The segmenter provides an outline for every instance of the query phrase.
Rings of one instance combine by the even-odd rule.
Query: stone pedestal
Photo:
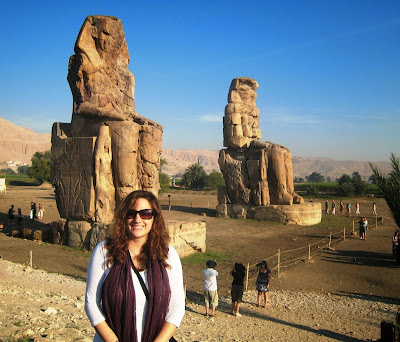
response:
[[[321,223],[322,213],[320,203],[302,203],[304,204],[288,205],[280,205],[258,206],[239,204],[221,204],[217,206],[217,217],[225,217],[251,219],[279,222],[285,224],[294,224],[306,226]]]

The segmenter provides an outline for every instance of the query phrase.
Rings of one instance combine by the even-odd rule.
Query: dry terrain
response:
[[[218,280],[221,298],[219,312],[215,318],[209,320],[203,316],[202,286],[201,271],[204,265],[184,264],[184,278],[188,296],[186,316],[176,337],[181,341],[305,341],[354,341],[377,340],[379,336],[379,325],[382,320],[393,321],[400,304],[400,266],[391,259],[391,236],[395,228],[383,199],[375,199],[378,204],[378,215],[384,215],[384,222],[375,228],[375,218],[369,217],[371,229],[366,242],[348,234],[346,240],[334,244],[332,249],[313,255],[310,261],[306,257],[283,269],[279,277],[275,270],[272,282],[269,307],[265,309],[255,307],[254,274],[250,274],[249,291],[245,295],[241,319],[230,315],[230,301],[228,296],[231,279],[229,273],[234,261],[253,264],[276,253],[278,249],[285,251],[306,246],[347,227],[349,233],[354,219],[338,215],[324,215],[322,224],[309,227],[293,226],[249,220],[215,219],[216,195],[208,192],[186,192],[170,192],[172,211],[167,210],[168,198],[166,193],[160,197],[166,219],[189,220],[205,220],[207,224],[207,249],[217,257],[219,275]],[[56,341],[89,340],[93,333],[83,311],[84,282],[75,278],[85,279],[90,253],[65,247],[13,238],[0,233],[0,252],[3,256],[5,273],[0,279],[0,342],[15,333],[19,336],[30,335],[36,341]],[[7,223],[6,214],[10,204],[21,207],[24,214],[28,214],[30,202],[42,203],[46,209],[43,223],[26,221],[25,225],[39,227],[58,217],[52,188],[46,184],[39,187],[10,187],[6,194],[0,194],[0,219]],[[362,214],[370,216],[372,198],[360,199]],[[33,253],[33,270],[23,265],[28,262],[30,249]],[[75,277],[61,277],[59,273]],[[274,267],[273,257],[269,267]]]

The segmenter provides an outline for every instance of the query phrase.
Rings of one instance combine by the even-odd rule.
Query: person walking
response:
[[[329,202],[330,201],[326,200],[325,205],[325,210],[326,214],[329,214]]]
[[[360,215],[360,205],[358,201],[356,203],[356,213],[355,211],[356,216]]]
[[[372,215],[375,215],[376,217],[377,213],[377,209],[375,201],[372,206]]]
[[[351,217],[351,204],[349,201],[346,206],[347,208],[347,214],[346,215],[350,217]]]
[[[245,271],[246,269],[244,265],[236,262],[231,272],[231,274],[233,278],[231,291],[232,301],[232,314],[237,317],[241,317],[242,316],[239,312],[240,305],[242,301],[244,286]]]
[[[261,297],[263,294],[264,300],[264,308],[267,308],[268,300],[268,295],[270,284],[271,275],[271,271],[272,270],[268,269],[267,263],[265,260],[256,265],[259,267],[259,271],[256,283],[256,288],[258,292],[258,296],[257,307],[260,307],[261,303]]]
[[[206,311],[205,316],[209,316],[214,317],[216,314],[216,309],[218,305],[217,279],[218,273],[214,268],[217,266],[216,262],[212,260],[208,260],[206,263],[207,268],[203,270],[204,282],[204,287],[205,307]]]
[[[334,215],[335,215],[336,211],[335,206],[336,208],[336,204],[334,200],[332,200],[331,210],[331,214]]]
[[[41,220],[43,219],[44,209],[43,205],[39,203],[38,219]]]
[[[15,212],[14,205],[11,205],[10,209],[8,210],[9,224],[14,225],[15,225]]]
[[[169,341],[177,330],[183,318],[185,310],[185,295],[183,285],[182,268],[178,253],[169,243],[169,236],[157,197],[151,192],[139,190],[131,193],[121,202],[116,211],[110,237],[98,244],[94,250],[88,268],[85,306],[85,310],[96,333],[93,341],[113,341],[128,342],[132,341],[149,342]]]

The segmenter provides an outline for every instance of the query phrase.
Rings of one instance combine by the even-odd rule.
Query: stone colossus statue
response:
[[[305,201],[294,192],[292,158],[289,149],[278,144],[260,141],[261,133],[259,126],[260,111],[256,106],[256,102],[258,83],[253,78],[241,77],[232,80],[228,95],[228,103],[225,108],[224,124],[223,128],[225,149],[220,151],[219,163],[226,185],[226,195],[220,193],[219,200],[220,204],[229,203],[245,204],[259,206],[267,206],[271,204],[284,205],[299,204]]]

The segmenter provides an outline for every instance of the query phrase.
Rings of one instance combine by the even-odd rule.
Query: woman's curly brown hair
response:
[[[169,235],[161,212],[161,208],[158,199],[153,193],[142,190],[138,190],[132,192],[121,202],[116,211],[114,223],[112,230],[111,236],[107,238],[105,246],[107,250],[107,264],[108,266],[114,263],[124,263],[128,247],[128,232],[126,226],[126,215],[128,210],[132,208],[136,201],[140,198],[144,198],[151,204],[151,208],[154,212],[154,220],[146,242],[142,248],[141,252],[137,258],[141,268],[146,268],[151,261],[160,261],[167,266],[166,260],[168,255],[169,245]]]

